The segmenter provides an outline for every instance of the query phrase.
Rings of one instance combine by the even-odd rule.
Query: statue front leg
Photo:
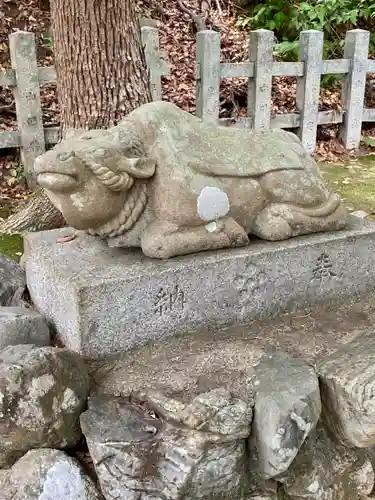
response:
[[[225,217],[216,222],[196,227],[192,227],[182,228],[173,223],[167,222],[156,221],[150,224],[143,233],[141,240],[142,253],[151,258],[165,259],[171,257],[205,251],[244,246],[248,244],[249,240],[245,231],[233,218]]]

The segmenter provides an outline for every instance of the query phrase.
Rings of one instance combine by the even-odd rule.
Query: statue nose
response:
[[[58,159],[61,161],[65,161],[70,159],[71,158],[75,157],[75,155],[74,151],[69,151],[71,152],[63,152],[58,154]]]

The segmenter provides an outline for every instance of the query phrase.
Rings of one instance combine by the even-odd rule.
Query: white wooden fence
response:
[[[273,62],[274,35],[272,31],[259,29],[250,33],[249,54],[249,62],[237,63],[220,63],[220,34],[213,31],[200,31],[197,36],[197,99],[196,114],[206,121],[217,122],[219,115],[219,87],[221,78],[248,77],[248,118],[243,120],[243,125],[253,128],[298,128],[298,133],[306,150],[311,153],[315,150],[317,125],[341,123],[341,134],[345,147],[350,150],[358,148],[360,143],[362,122],[375,122],[375,109],[364,109],[366,73],[375,73],[375,60],[368,60],[368,53],[370,33],[364,30],[352,30],[347,32],[345,42],[344,59],[323,60],[323,32],[312,30],[300,32],[300,56],[298,62]],[[296,98],[298,113],[279,115],[271,119],[271,93],[273,76],[297,76],[297,94]],[[345,76],[341,100],[342,111],[318,111],[321,76],[327,74],[341,74]]]
[[[274,33],[268,30],[251,31],[249,45],[249,61],[240,63],[220,63],[220,33],[208,30],[197,33],[196,56],[196,114],[205,121],[228,125],[228,119],[219,120],[219,91],[221,78],[243,77],[248,79],[248,117],[242,119],[235,125],[256,128],[296,128],[307,151],[311,152],[315,150],[317,125],[341,123],[341,135],[346,149],[357,149],[360,143],[362,122],[375,122],[375,109],[365,109],[364,104],[366,73],[375,73],[375,60],[368,60],[369,32],[362,30],[352,30],[346,33],[344,59],[323,60],[323,33],[315,30],[304,31],[300,35],[301,46],[299,62],[273,62]],[[10,86],[14,89],[18,127],[18,131],[0,132],[0,148],[20,147],[27,180],[32,184],[32,168],[35,157],[44,152],[47,144],[53,144],[59,141],[59,127],[43,128],[39,84],[57,81],[54,67],[37,67],[35,37],[33,33],[19,31],[9,36],[12,69],[0,73],[0,85]],[[168,65],[160,58],[158,31],[155,27],[143,26],[142,36],[149,73],[153,99],[161,99],[161,77],[169,72]],[[297,76],[297,113],[280,115],[271,118],[271,89],[273,76]],[[344,74],[345,78],[342,94],[341,111],[318,111],[321,74]]]

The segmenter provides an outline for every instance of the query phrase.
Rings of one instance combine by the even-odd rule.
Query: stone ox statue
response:
[[[131,113],[117,126],[106,130],[87,131],[63,141],[37,159],[34,166],[38,181],[70,226],[107,240],[109,246],[141,247],[145,255],[154,258],[165,258],[201,251],[243,246],[249,242],[248,234],[252,234],[266,240],[283,240],[297,235],[343,229],[349,216],[339,197],[328,190],[313,159],[308,155],[295,135],[281,130],[242,130],[208,124],[168,102],[155,102],[142,106]]]

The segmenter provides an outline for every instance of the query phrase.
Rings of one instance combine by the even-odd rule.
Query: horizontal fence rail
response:
[[[301,32],[299,62],[281,62],[273,60],[274,32],[267,30],[256,30],[250,33],[248,54],[250,61],[237,63],[221,62],[221,38],[218,32],[208,30],[197,32],[196,49],[196,115],[206,122],[217,123],[223,126],[233,126],[247,128],[279,128],[296,129],[305,149],[311,153],[315,150],[318,125],[340,124],[340,134],[346,148],[350,150],[360,147],[362,122],[375,122],[375,109],[364,108],[366,74],[375,72],[375,60],[368,59],[368,52],[370,33],[364,30],[353,30],[346,32],[344,58],[333,60],[323,60],[323,32],[311,30]],[[20,147],[27,180],[33,183],[32,170],[35,157],[44,152],[46,146],[59,142],[60,127],[43,128],[39,85],[57,81],[54,67],[37,67],[35,37],[33,33],[19,31],[9,36],[9,41],[12,69],[0,72],[0,85],[13,87],[15,97],[18,131],[0,132],[0,148]],[[224,78],[246,78],[248,82],[248,95],[247,116],[236,119],[219,119],[219,105],[220,81]],[[169,66],[160,56],[158,29],[151,26],[143,26],[141,30],[146,62],[148,68],[152,98],[157,101],[162,98],[162,76],[169,75]],[[297,78],[296,113],[271,116],[272,77],[292,76]],[[343,75],[344,79],[341,100],[341,110],[318,111],[321,77],[328,74]]]
[[[198,32],[196,53],[197,105],[196,114],[205,121],[231,125],[231,119],[219,120],[219,100],[220,78],[248,78],[248,101],[247,118],[239,118],[235,126],[254,128],[296,128],[306,150],[311,153],[315,150],[318,125],[329,124],[341,124],[340,134],[347,149],[356,149],[360,146],[362,122],[375,122],[375,110],[364,108],[366,74],[375,72],[375,60],[368,60],[368,52],[370,33],[365,30],[352,30],[347,32],[345,42],[344,58],[335,60],[323,60],[323,33],[315,30],[302,31],[300,35],[300,53],[298,62],[281,62],[273,60],[274,35],[272,31],[260,29],[251,32],[249,43],[249,61],[238,63],[220,62],[220,34],[210,30]],[[272,78],[278,76],[293,76],[297,78],[296,113],[271,116],[271,102]],[[341,111],[318,111],[321,77],[327,74],[337,74],[345,76],[341,98]]]

